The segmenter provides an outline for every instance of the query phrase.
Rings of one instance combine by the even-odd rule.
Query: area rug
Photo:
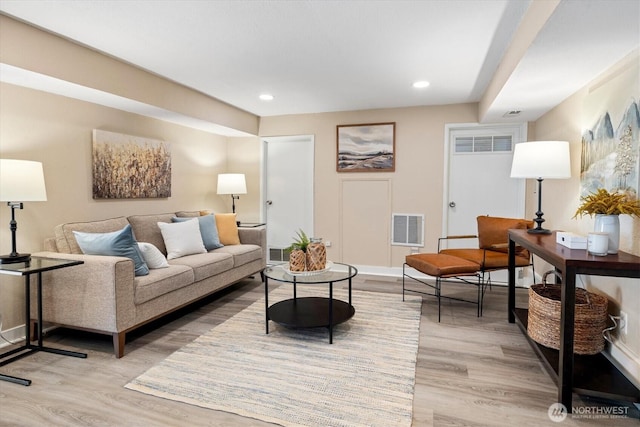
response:
[[[354,318],[334,328],[333,344],[329,344],[327,328],[290,330],[270,322],[270,333],[265,335],[264,299],[260,300],[171,355],[125,386],[130,389],[156,396],[216,410],[224,411],[285,426],[411,426],[421,306],[421,297],[412,295],[403,302],[401,295],[361,291],[353,291]],[[269,293],[269,304],[291,297],[291,286],[282,286]],[[298,296],[323,294],[327,289],[299,287]],[[346,291],[334,290],[334,298],[347,300]]]

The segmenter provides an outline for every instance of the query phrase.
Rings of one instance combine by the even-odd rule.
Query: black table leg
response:
[[[515,316],[514,312],[515,308],[515,246],[515,242],[509,238],[508,249],[508,323],[515,323]]]
[[[564,405],[570,414],[572,411],[573,373],[574,349],[574,330],[575,308],[575,272],[571,267],[566,270],[562,275],[561,298],[560,341],[558,376],[558,401]]]
[[[269,332],[269,316],[268,311],[269,307],[268,302],[268,278],[265,274],[264,278],[265,290],[265,322],[266,334],[270,333]]]
[[[333,282],[330,282],[329,285],[330,292],[329,299],[329,339],[331,345],[333,341]]]

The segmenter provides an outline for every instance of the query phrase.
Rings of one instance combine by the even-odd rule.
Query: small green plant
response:
[[[630,198],[625,194],[616,192],[611,193],[606,190],[601,188],[594,193],[581,197],[581,204],[572,218],[580,216],[587,215],[592,216],[597,214],[614,215],[627,214],[633,216],[640,217],[640,200]]]
[[[291,251],[298,249],[306,252],[308,246],[310,242],[310,240],[302,229],[296,232],[297,238],[294,237],[294,242],[286,250]]]

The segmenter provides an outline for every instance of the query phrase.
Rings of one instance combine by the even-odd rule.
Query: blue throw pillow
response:
[[[149,269],[143,258],[133,234],[131,226],[127,225],[121,230],[108,233],[90,233],[73,231],[75,238],[83,253],[93,255],[101,255],[120,256],[129,258],[134,261],[136,276],[143,276],[149,274]]]
[[[220,241],[215,218],[213,214],[206,215],[197,217],[199,222],[200,231],[203,242],[207,251],[223,247],[224,246]],[[182,222],[194,219],[194,217],[173,217],[172,222]]]

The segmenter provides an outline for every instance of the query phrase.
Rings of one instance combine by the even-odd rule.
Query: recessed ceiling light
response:
[[[417,81],[413,83],[413,87],[419,89],[428,87],[431,84],[427,81]]]
[[[270,101],[274,99],[274,96],[270,94],[265,94],[267,93],[259,95],[259,99],[260,99],[264,101]]]

